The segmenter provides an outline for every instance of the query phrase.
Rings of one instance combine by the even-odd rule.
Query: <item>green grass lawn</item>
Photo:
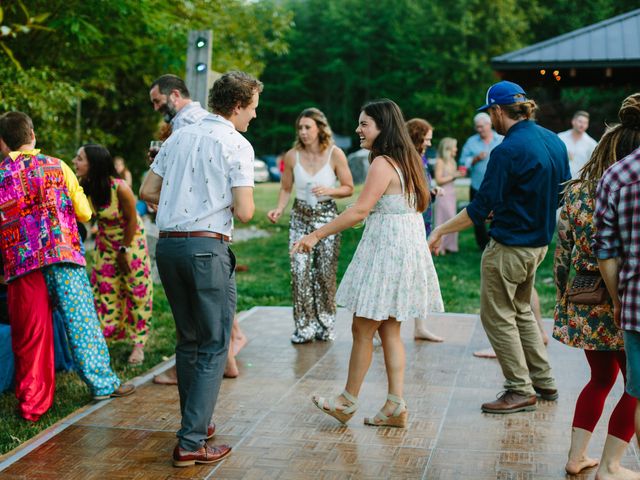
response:
[[[266,219],[266,212],[275,206],[279,187],[277,184],[261,184],[255,189],[256,213],[251,223],[237,228],[249,228],[254,227],[267,231],[270,236],[236,244],[232,247],[240,264],[248,265],[249,271],[237,273],[238,297],[238,312],[259,305],[291,305],[288,249],[288,215],[283,217],[278,224],[273,225]],[[15,412],[17,403],[12,391],[0,395],[0,454],[11,450],[49,426],[91,401],[88,389],[75,373],[59,373],[56,378],[56,393],[53,407],[35,424],[22,420]],[[478,313],[480,305],[479,295],[480,253],[476,247],[472,228],[460,234],[460,253],[434,258],[435,263],[447,312]],[[138,367],[130,367],[127,363],[130,346],[123,343],[114,343],[111,349],[112,363],[119,376],[126,380],[138,375],[173,354],[174,340],[173,322],[167,301],[161,286],[156,286],[154,297],[154,322],[145,353],[145,363]],[[540,296],[543,315],[547,317],[552,316],[555,299],[555,290],[552,280],[552,253],[548,253],[538,272],[536,283]],[[338,275],[341,278],[357,245],[363,229],[349,229],[343,233]],[[353,197],[339,202],[341,209],[354,201]],[[459,189],[459,200],[465,200],[466,189]]]

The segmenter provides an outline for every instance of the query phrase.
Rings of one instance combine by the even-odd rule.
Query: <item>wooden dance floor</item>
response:
[[[218,428],[215,443],[231,443],[234,453],[219,464],[180,469],[172,467],[171,456],[180,419],[177,388],[150,384],[148,374],[135,395],[93,406],[65,421],[22,449],[0,459],[0,479],[359,479],[565,479],[563,468],[569,444],[570,423],[576,398],[588,375],[582,352],[552,341],[549,350],[560,393],[559,402],[539,402],[538,411],[500,416],[480,413],[480,403],[494,399],[503,384],[497,361],[473,358],[472,351],[489,346],[477,316],[448,314],[433,318],[429,326],[447,339],[443,344],[412,341],[412,324],[402,326],[407,348],[406,397],[411,419],[407,430],[365,427],[362,417],[373,415],[385,400],[386,384],[381,348],[376,348],[373,364],[360,396],[361,408],[346,427],[315,408],[309,399],[313,393],[338,394],[344,384],[350,345],[350,318],[346,312],[340,312],[336,342],[294,346],[289,341],[292,325],[290,308],[255,308],[243,316],[242,327],[250,342],[238,357],[241,370],[240,378],[224,380],[214,418]],[[618,381],[588,451],[593,456],[600,456],[608,417],[623,388]],[[622,464],[640,471],[639,454],[634,440]],[[593,478],[593,471],[575,478]]]

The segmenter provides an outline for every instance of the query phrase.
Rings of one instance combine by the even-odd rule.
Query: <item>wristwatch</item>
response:
[[[119,249],[119,253],[127,253],[129,251],[129,247],[124,246],[120,246]]]

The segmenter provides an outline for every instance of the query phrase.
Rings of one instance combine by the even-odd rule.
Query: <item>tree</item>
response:
[[[7,90],[3,84],[2,108],[23,110],[34,117],[40,144],[49,152],[70,159],[78,146],[74,136],[77,100],[82,100],[81,143],[91,141],[105,144],[113,154],[122,154],[129,162],[134,173],[145,168],[146,149],[157,128],[159,116],[150,108],[148,90],[153,79],[164,73],[184,74],[187,32],[191,29],[211,28],[214,32],[214,52],[211,67],[221,72],[235,67],[259,75],[264,67],[266,54],[278,54],[287,50],[283,38],[290,27],[290,17],[284,9],[276,6],[268,11],[263,4],[238,0],[184,0],[173,2],[160,0],[30,0],[29,7],[31,11],[48,15],[42,18],[44,27],[5,41],[24,70],[23,74],[8,60],[0,64],[0,71],[15,84]],[[21,22],[23,18],[22,8],[5,9],[5,19],[9,23]]]
[[[301,109],[310,106],[318,106],[326,113],[335,131],[353,135],[360,107],[364,101],[378,97],[390,97],[401,106],[407,118],[417,116],[426,118],[436,126],[436,135],[466,137],[472,126],[472,118],[475,108],[482,103],[486,88],[496,79],[489,65],[490,57],[523,45],[530,38],[528,10],[522,9],[520,0],[498,0],[491,2],[476,0],[451,0],[447,2],[404,0],[302,0],[285,4],[294,12],[295,27],[286,38],[290,46],[288,55],[269,58],[264,75],[265,87],[259,121],[251,132],[259,150],[273,152],[284,150],[294,138],[292,123]]]

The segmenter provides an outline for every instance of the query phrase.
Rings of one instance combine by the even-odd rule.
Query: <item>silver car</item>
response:
[[[261,183],[269,181],[269,173],[267,165],[263,160],[256,158],[254,161],[254,179],[256,183]]]

